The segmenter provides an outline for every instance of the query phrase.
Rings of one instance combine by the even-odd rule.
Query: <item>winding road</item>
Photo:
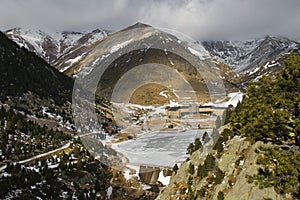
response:
[[[21,164],[27,163],[39,158],[47,156],[54,153],[65,149],[68,148],[71,142],[69,142],[67,143],[63,146],[59,148],[52,150],[48,152],[37,155],[27,159],[15,162],[12,163],[16,164],[18,163]],[[1,171],[5,170],[7,166],[5,165],[0,167],[0,171]]]

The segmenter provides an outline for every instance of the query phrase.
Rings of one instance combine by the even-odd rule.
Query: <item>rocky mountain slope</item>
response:
[[[30,51],[35,53],[39,56],[45,60],[50,64],[61,71],[67,72],[69,67],[76,66],[95,45],[112,33],[111,31],[97,29],[91,32],[52,32],[40,30],[32,30],[20,28],[13,28],[15,29],[7,30],[5,33],[8,37],[17,43],[20,47],[24,47]],[[199,58],[203,59],[210,58],[209,52],[199,43],[189,43],[188,45],[190,53],[197,55]],[[142,23],[138,23],[132,26],[125,29],[124,30],[139,26]],[[224,70],[221,71],[226,76]],[[162,42],[168,42],[168,39]],[[117,34],[117,36],[112,36],[117,37],[121,34]],[[178,42],[182,42],[179,39]],[[221,68],[225,68],[222,65]]]
[[[30,114],[43,118],[48,114],[51,118],[55,118],[55,124],[59,123],[63,119],[72,123],[72,112],[71,108],[72,96],[72,92],[74,84],[74,79],[69,77],[63,73],[56,69],[39,57],[33,52],[28,51],[26,48],[20,48],[17,44],[12,41],[5,35],[1,32],[1,45],[0,50],[1,60],[0,65],[1,79],[0,81],[1,85],[0,100],[4,103],[8,104],[18,110],[23,110]],[[105,125],[107,132],[111,133],[113,125],[107,117],[109,111],[107,103],[105,100],[97,98],[97,105],[103,108],[101,114],[98,115],[99,118]]]
[[[238,89],[235,85],[235,79],[238,75],[227,67],[218,62],[216,62],[202,54],[202,50],[193,49],[185,42],[180,40],[173,35],[154,28],[148,25],[139,23],[110,35],[88,49],[86,54],[79,58],[78,62],[67,69],[63,72],[71,76],[73,75],[85,77],[85,79],[92,79],[103,64],[111,62],[108,67],[110,70],[106,69],[103,75],[103,79],[100,84],[104,90],[108,88],[112,89],[114,84],[127,72],[136,66],[146,65],[152,63],[160,65],[168,66],[188,80],[193,88],[198,91],[203,89],[207,91],[204,87],[211,87],[212,90],[216,89],[218,83],[212,77],[223,80],[228,85],[232,84],[232,89]],[[169,73],[162,73],[158,76],[165,75]],[[210,79],[204,85],[205,79]],[[152,73],[144,73],[148,76]]]
[[[111,31],[96,29],[90,32],[75,32],[71,31],[55,32],[47,32],[40,30],[35,30],[19,28],[15,28],[4,32],[8,37],[14,41],[21,47],[23,47],[30,51],[35,53],[49,63],[62,71],[65,71],[61,67],[61,65],[76,62],[76,57],[80,55],[73,52],[78,52],[78,49],[88,46],[101,39],[107,36]],[[66,57],[67,56],[68,60],[58,61],[63,59],[60,57]]]
[[[225,151],[219,154],[214,151],[208,156],[207,152],[199,150],[193,153],[189,160],[183,163],[177,172],[173,174],[170,183],[161,193],[158,197],[157,200],[170,199],[210,199],[214,200],[225,199],[231,200],[240,199],[244,200],[261,199],[272,199],[276,200],[293,199],[292,195],[281,195],[276,193],[272,187],[263,189],[253,183],[249,183],[247,177],[255,174],[260,166],[256,162],[259,155],[255,152],[257,148],[261,146],[269,147],[272,145],[258,142],[253,145],[245,138],[235,137],[226,142],[223,147]],[[212,157],[213,163],[213,169],[203,169],[208,171],[207,176],[201,178],[200,166],[205,164],[208,157]],[[190,170],[194,167],[194,172]]]
[[[154,199],[157,193],[144,190],[137,179],[128,180],[119,172],[104,165],[87,150],[72,128],[71,107],[71,100],[73,84],[73,79],[58,71],[34,53],[20,47],[0,32],[0,160],[0,199],[32,199],[36,198],[51,199],[128,199]],[[109,133],[108,127],[110,122],[106,117],[106,113],[102,110],[103,115],[99,114],[99,119],[105,132]],[[104,148],[102,143],[97,143],[97,148]],[[104,106],[100,99],[96,106]]]
[[[279,36],[267,36],[262,38],[244,41],[203,41],[202,44],[209,53],[214,57],[232,67],[236,72],[243,73],[250,70],[254,67],[265,64],[266,62],[274,60],[279,56],[292,50],[300,44],[298,42]]]
[[[45,99],[52,100],[56,105],[61,105],[71,100],[71,92],[73,84],[73,80],[52,67],[42,59],[38,57],[33,53],[21,48],[2,33],[0,33],[0,75],[1,73],[0,86],[1,90],[0,95],[2,101],[13,98],[19,98],[26,94],[30,94],[37,96],[41,99]]]
[[[275,75],[269,77],[265,76],[250,85],[242,102],[233,110],[227,110],[227,115],[225,121],[227,124],[219,129],[219,137],[215,137],[216,133],[198,150],[191,152],[191,156],[178,168],[174,171],[169,185],[160,194],[157,199],[212,199],[223,200],[240,199],[244,200],[257,199],[285,199],[289,200],[294,199],[299,199],[300,152],[299,111],[300,102],[298,92],[300,81],[299,71],[300,59],[299,55],[293,53],[283,60],[281,70]]]
[[[243,89],[246,84],[253,81],[264,74],[270,74],[276,72],[279,67],[278,62],[284,54],[298,48],[299,43],[289,39],[277,36],[268,36],[257,39],[242,41],[207,41],[191,43],[187,43],[190,53],[194,54],[201,59],[216,59],[214,67],[219,71],[220,75],[225,82],[227,89]],[[86,55],[95,48],[105,45],[105,40],[108,35],[111,34],[111,38],[115,38],[119,37],[119,45],[127,42],[121,38],[124,31],[119,31],[113,34],[109,31],[97,29],[91,32],[58,32],[54,33],[37,30],[29,30],[18,28],[5,31],[6,35],[20,46],[23,46],[30,51],[34,52],[54,67],[69,75],[73,75],[80,71],[85,60]],[[157,38],[164,44],[168,42],[168,38]],[[137,27],[139,24],[130,27]],[[116,41],[115,44],[109,44],[117,46]],[[108,54],[104,55],[101,56],[108,56]],[[123,30],[131,29],[129,28]]]

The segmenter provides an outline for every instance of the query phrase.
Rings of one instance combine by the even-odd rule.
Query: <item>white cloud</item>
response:
[[[256,37],[267,34],[277,34],[285,36],[299,38],[300,26],[298,25],[300,21],[300,1],[296,0],[186,0],[167,0],[163,1],[155,0],[151,1],[143,0],[114,0],[110,1],[88,0],[85,1],[79,0],[2,0],[0,10],[0,29],[4,30],[18,26],[35,27],[46,29],[67,30],[80,30],[102,28],[118,30],[138,22],[138,21],[148,23],[154,26],[172,29],[176,30],[191,36],[197,39],[235,39]]]

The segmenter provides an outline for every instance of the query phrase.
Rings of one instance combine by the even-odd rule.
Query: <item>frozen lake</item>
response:
[[[204,132],[207,131],[210,136],[211,129],[203,130],[188,130],[181,132],[162,131],[152,132],[146,133],[135,139],[126,141],[120,143],[112,144],[112,148],[121,153],[129,159],[129,164],[145,164],[157,166],[173,167],[175,163],[181,163],[189,156],[186,154],[188,145],[192,142],[194,142],[195,138],[201,138]]]

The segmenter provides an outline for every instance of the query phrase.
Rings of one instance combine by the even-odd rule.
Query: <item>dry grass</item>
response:
[[[135,90],[132,96],[131,95],[130,103],[132,103],[142,105],[144,106],[155,105],[161,106],[165,104],[169,103],[170,100],[177,100],[177,98],[175,94],[166,87],[155,83],[150,83],[152,84],[147,84],[142,86]],[[168,98],[159,94],[162,92],[168,96]]]

